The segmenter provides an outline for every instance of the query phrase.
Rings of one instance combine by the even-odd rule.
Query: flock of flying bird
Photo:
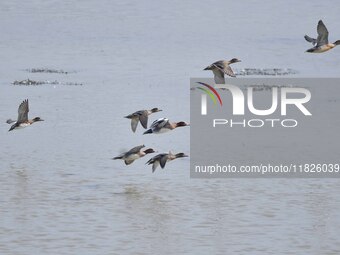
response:
[[[147,129],[148,117],[150,114],[163,111],[157,108],[154,108],[150,110],[143,110],[137,111],[125,117],[126,118],[131,119],[131,128],[133,132],[135,132],[139,121],[145,130],[144,134],[160,134],[174,129],[180,127],[189,126],[189,124],[183,121],[171,123],[168,118],[161,118],[154,121],[151,126]],[[331,49],[340,44],[340,40],[338,40],[333,43],[329,43],[328,38],[328,31],[322,20],[319,20],[317,27],[317,38],[313,38],[306,35],[304,37],[306,41],[312,43],[314,46],[305,52],[314,53],[322,53]],[[204,70],[211,70],[214,75],[215,84],[225,84],[224,76],[225,74],[232,77],[237,77],[229,65],[241,61],[236,58],[234,58],[229,61],[221,60],[214,63],[205,68]],[[9,131],[26,127],[32,125],[33,123],[43,121],[39,116],[32,119],[28,119],[29,106],[28,99],[26,99],[19,105],[17,122],[10,119],[6,121],[9,124],[15,123],[10,127]],[[136,160],[150,153],[156,152],[151,148],[143,150],[144,145],[139,145],[126,152],[112,159],[123,159],[127,166]],[[154,172],[159,165],[164,168],[166,163],[177,158],[188,157],[185,153],[180,153],[174,154],[170,152],[168,153],[162,153],[155,156],[148,160],[146,164],[152,165],[152,172]]]
[[[340,40],[338,40],[333,43],[329,43],[328,38],[328,31],[322,20],[319,20],[317,27],[317,38],[313,38],[307,35],[304,36],[305,40],[313,44],[313,47],[305,51],[311,53],[322,53],[327,51],[335,47],[340,44]],[[208,66],[203,70],[211,70],[214,75],[214,79],[216,84],[225,84],[224,76],[225,74],[232,77],[236,77],[236,76],[230,66],[230,64],[241,62],[241,60],[234,58],[228,61],[224,60],[218,61]]]
[[[166,118],[162,118],[155,120],[149,128],[147,128],[148,120],[148,116],[154,113],[163,111],[157,108],[154,108],[150,110],[141,110],[125,116],[125,118],[131,119],[131,128],[133,132],[135,132],[138,124],[140,122],[143,128],[148,130],[142,134],[159,134],[167,132],[179,127],[189,126],[189,124],[183,121],[177,122],[171,122]],[[125,164],[129,165],[138,159],[150,153],[154,153],[155,152],[152,148],[144,149],[145,145],[139,145],[126,152],[125,152],[118,156],[113,158],[114,160],[119,159],[124,160]],[[151,165],[152,163],[152,171],[153,173],[160,164],[162,169],[164,168],[166,163],[175,159],[184,157],[188,157],[185,153],[180,153],[174,154],[170,151],[169,153],[162,153],[155,156],[148,160],[146,164]]]

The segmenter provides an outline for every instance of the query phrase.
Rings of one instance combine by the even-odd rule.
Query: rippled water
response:
[[[339,254],[340,200],[338,195],[340,182],[336,180],[254,180],[244,179],[222,180],[198,180],[189,178],[189,159],[179,159],[168,164],[165,170],[158,169],[153,175],[150,167],[145,165],[146,159],[142,159],[127,167],[121,162],[109,160],[124,150],[143,143],[159,152],[172,151],[189,153],[189,128],[182,128],[161,136],[143,136],[141,127],[133,134],[128,120],[122,117],[136,110],[157,107],[164,111],[150,116],[152,120],[159,117],[167,117],[174,121],[189,121],[189,77],[211,77],[211,73],[201,70],[218,59],[237,57],[243,61],[234,68],[280,68],[298,70],[297,76],[338,76],[340,64],[339,49],[320,55],[303,53],[310,46],[302,39],[305,33],[315,35],[316,22],[322,17],[330,32],[330,41],[339,39],[339,5],[333,1],[285,1],[281,3],[266,0],[260,5],[255,1],[242,2],[238,1],[83,1],[75,3],[71,1],[16,1],[0,2],[1,37],[0,42],[1,65],[0,72],[1,161],[0,196],[0,254],[244,254]],[[41,116],[45,121],[26,129],[8,133],[6,118],[16,118],[18,104],[25,98],[30,99],[30,116]],[[36,86],[13,86],[12,81],[27,79],[49,81],[57,81],[61,83]],[[33,68],[47,68],[65,71],[69,73],[34,73],[26,71]],[[68,83],[81,83],[83,86],[67,86]]]

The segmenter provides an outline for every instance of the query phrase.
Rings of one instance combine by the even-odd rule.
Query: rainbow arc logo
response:
[[[196,82],[199,84],[205,87],[198,87],[196,88],[201,90],[210,97],[214,104],[215,106],[217,103],[216,97],[218,100],[221,107],[223,104],[223,103],[219,94],[212,86],[202,82]],[[202,95],[202,98],[204,106],[206,107],[206,97],[203,97],[206,95]]]
[[[272,106],[268,109],[258,109],[254,107],[253,98],[253,88],[248,86],[247,90],[247,99],[242,91],[238,86],[229,84],[216,84],[216,88],[226,88],[231,94],[233,99],[232,101],[233,107],[232,109],[233,115],[245,115],[245,105],[247,105],[250,112],[255,115],[262,116],[270,115],[274,113],[277,109],[280,104],[281,106],[281,115],[283,116],[287,115],[287,105],[295,105],[303,114],[308,116],[312,115],[304,105],[304,104],[309,102],[311,98],[311,94],[309,90],[304,88],[294,87],[286,87],[280,88],[279,92],[277,87],[272,87]],[[204,92],[201,96],[201,115],[207,115],[207,98],[208,94],[215,106],[216,105],[218,100],[221,108],[223,104],[220,96],[218,92],[211,85],[201,82],[196,82],[202,86],[196,88]],[[291,98],[286,95],[292,93],[299,93],[304,95],[304,97],[295,98]],[[281,103],[279,104],[279,95],[281,95]],[[247,100],[247,104],[245,104],[246,98]]]

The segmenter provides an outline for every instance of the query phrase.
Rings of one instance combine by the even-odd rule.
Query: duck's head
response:
[[[234,58],[229,61],[231,63],[229,64],[240,62],[242,61],[236,58]]]
[[[338,40],[334,42],[334,45],[340,45],[340,40]]]
[[[163,111],[160,109],[156,108],[152,108],[150,111],[153,113]]]
[[[175,155],[176,158],[188,157],[189,156],[183,153],[178,153],[176,154]]]
[[[143,152],[146,154],[154,153],[155,151],[151,148],[147,149]]]
[[[190,126],[190,124],[183,121],[179,121],[181,122],[176,123],[176,127],[179,127]]]
[[[33,122],[44,121],[44,120],[39,117],[34,117],[36,118],[32,119]]]

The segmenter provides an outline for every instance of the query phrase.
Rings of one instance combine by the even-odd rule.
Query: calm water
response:
[[[329,29],[331,42],[340,38],[339,3],[332,1],[285,1],[278,3],[263,1],[261,6],[255,1],[216,1],[210,2],[184,1],[82,1],[78,3],[54,1],[16,1],[0,2],[1,37],[0,42],[1,67],[0,72],[0,139],[1,143],[0,156],[0,254],[225,254],[339,254],[340,200],[338,195],[340,182],[336,180],[252,180],[244,179],[222,180],[197,180],[189,178],[189,159],[182,159],[169,163],[164,171],[159,169],[152,175],[150,166],[145,166],[146,157],[127,167],[122,162],[109,160],[124,150],[143,143],[159,152],[173,151],[189,153],[189,128],[182,128],[161,136],[143,136],[140,126],[135,134],[131,133],[129,121],[121,117],[136,110],[158,107],[164,111],[153,115],[150,120],[164,116],[174,121],[189,121],[189,77],[211,77],[211,73],[202,71],[205,66],[219,59],[237,57],[243,61],[236,68],[291,68],[299,71],[298,76],[334,77],[339,75],[340,61],[340,48],[318,56],[304,53],[310,46],[302,39],[305,33],[315,36],[317,22],[321,17]],[[39,116],[46,120],[26,129],[8,133],[7,118],[16,118],[18,104],[25,98],[30,98],[30,116]],[[83,86],[50,85],[34,86],[12,86],[12,81],[27,79],[82,83]],[[25,68],[48,68],[69,71],[69,74],[28,73]]]

